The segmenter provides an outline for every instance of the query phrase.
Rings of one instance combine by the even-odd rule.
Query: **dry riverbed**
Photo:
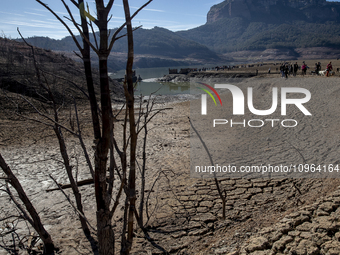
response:
[[[190,178],[190,126],[188,119],[190,112],[190,103],[185,96],[179,96],[175,102],[164,99],[156,107],[171,108],[157,115],[150,125],[149,142],[147,147],[148,165],[146,194],[150,194],[150,218],[147,225],[150,237],[160,246],[171,254],[283,254],[295,251],[295,254],[305,254],[313,247],[315,253],[307,254],[338,254],[340,221],[339,179],[221,179],[220,183],[227,194],[226,207],[227,211],[226,220],[221,220],[222,206],[213,180]],[[45,226],[60,249],[60,254],[91,254],[91,248],[80,228],[80,224],[74,211],[60,191],[46,193],[46,189],[55,188],[51,175],[59,182],[64,184],[68,182],[52,130],[40,124],[26,120],[10,114],[12,109],[4,109],[0,121],[0,152],[18,176],[41,216]],[[339,138],[338,121],[336,112],[340,106],[337,102],[340,95],[339,77],[326,78],[322,77],[292,78],[287,80],[272,78],[261,79],[256,77],[246,80],[249,85],[261,87],[264,94],[277,83],[287,82],[292,88],[303,82],[309,84],[315,93],[322,95],[312,108],[323,107],[318,113],[322,113],[316,123],[328,121],[332,133],[328,134],[336,145]],[[325,148],[321,138],[316,135],[320,126],[316,125],[315,130],[298,130],[304,134],[303,147],[298,149],[303,152],[305,148],[314,149],[316,155],[319,148],[325,157],[329,155],[333,157],[340,154],[339,147]],[[72,163],[80,181],[90,176],[76,139],[70,136],[66,136]],[[87,217],[92,226],[95,226],[95,209],[94,188],[92,184],[80,187]],[[160,250],[151,245],[140,230],[136,232],[133,254],[163,254]],[[90,153],[92,144],[90,121],[90,113],[86,107],[82,106],[80,112],[84,137]],[[0,218],[17,213],[6,195],[3,191],[0,195]],[[25,224],[21,222],[17,227],[17,233],[22,236],[29,235],[32,229],[28,230]],[[122,219],[122,202],[117,213],[114,217],[114,223],[119,229]],[[68,125],[69,109],[64,109],[63,114],[63,122]],[[268,135],[259,131],[257,139],[263,136]],[[246,139],[238,144],[247,147]],[[117,231],[117,248],[121,239]],[[8,254],[4,249],[0,248],[0,254]],[[36,117],[35,113],[30,113],[30,117]],[[139,149],[139,161],[141,158],[141,149]],[[72,199],[71,191],[66,191]],[[307,137],[310,131],[314,136]],[[243,151],[239,146],[239,154]]]

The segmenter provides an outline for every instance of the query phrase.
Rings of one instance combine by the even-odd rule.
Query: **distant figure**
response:
[[[289,67],[289,66],[287,63],[284,67],[284,70],[285,78],[288,79]]]
[[[270,74],[271,70],[271,68],[268,69],[268,74]]]
[[[333,69],[331,62],[330,61],[326,68],[326,72],[327,70],[326,75],[328,78],[330,71],[334,70]]]
[[[314,72],[317,76],[318,74],[318,66],[316,62],[315,65],[314,70],[316,71],[312,71],[312,75]]]
[[[299,68],[299,67],[297,63],[298,62],[296,62],[293,67],[293,76],[296,76],[297,72]]]
[[[306,72],[308,67],[305,63],[304,61],[301,67],[302,73],[302,75],[306,75]]]
[[[258,69],[256,69],[256,77],[258,74]]]
[[[284,78],[285,77],[284,70],[285,67],[284,64],[281,64],[280,68],[281,78]]]
[[[321,70],[321,64],[319,61],[316,65],[316,74],[319,75],[319,71]]]

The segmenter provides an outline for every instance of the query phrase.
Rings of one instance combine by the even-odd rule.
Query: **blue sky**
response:
[[[34,0],[1,0],[0,19],[0,34],[10,38],[15,38],[20,37],[15,29],[19,28],[24,37],[37,36],[46,36],[57,39],[61,39],[69,34],[62,25],[42,6]],[[133,25],[137,26],[141,25],[147,29],[157,26],[163,27],[173,31],[185,30],[202,25],[206,22],[206,15],[212,5],[222,2],[222,0],[153,0],[144,10],[140,12],[133,21]],[[115,0],[112,10],[112,18],[109,24],[110,29],[120,26],[124,21],[124,14],[122,6],[122,0]],[[41,0],[45,3],[62,17],[68,14],[60,0]],[[140,6],[144,4],[147,0],[130,0],[129,3],[132,14]],[[79,15],[77,11],[69,0],[65,0],[73,12],[75,18],[79,19]],[[90,9],[90,13],[95,17],[95,6],[93,0],[89,1]],[[72,30],[76,33],[75,29]]]

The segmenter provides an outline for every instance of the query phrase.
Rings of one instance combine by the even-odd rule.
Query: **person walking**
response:
[[[306,75],[306,73],[308,66],[306,65],[304,61],[303,62],[303,63],[301,67],[302,73],[302,75]]]
[[[319,75],[319,71],[321,70],[321,63],[319,62],[317,63],[316,64],[316,74]]]
[[[299,67],[297,63],[298,62],[296,62],[293,67],[293,76],[296,76],[297,72],[299,68]]]
[[[287,63],[284,68],[284,70],[285,78],[288,79],[289,67]]]
[[[285,76],[284,71],[285,67],[284,64],[281,64],[280,68],[281,78],[284,78]]]
[[[326,68],[327,72],[326,70],[326,76],[328,77],[331,70],[332,72],[333,68],[331,63],[330,61]]]

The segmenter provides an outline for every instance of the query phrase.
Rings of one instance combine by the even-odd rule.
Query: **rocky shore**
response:
[[[321,70],[325,70],[328,63],[332,61],[333,66],[333,70],[336,71],[334,76],[339,76],[340,64],[340,59],[319,59],[317,60],[291,60],[267,62],[261,62],[235,65],[230,68],[217,67],[215,68],[204,70],[206,69],[200,69],[194,68],[186,74],[180,73],[167,74],[160,78],[155,81],[160,82],[171,82],[175,83],[186,82],[190,82],[191,79],[199,79],[222,78],[249,78],[257,76],[258,77],[264,77],[268,78],[281,77],[280,70],[280,65],[283,63],[288,63],[292,65],[297,63],[300,68],[303,62],[308,66],[306,76],[315,75],[314,71],[315,63],[320,61],[321,65]],[[302,76],[302,71],[299,69],[296,76]],[[293,75],[289,75],[289,77],[293,77]]]
[[[173,83],[182,82],[190,82],[190,79],[194,78],[198,79],[217,78],[248,78],[256,76],[256,72],[207,72],[204,71],[200,72],[191,72],[188,74],[169,74],[165,75],[161,78],[156,79],[159,82],[175,82]]]

